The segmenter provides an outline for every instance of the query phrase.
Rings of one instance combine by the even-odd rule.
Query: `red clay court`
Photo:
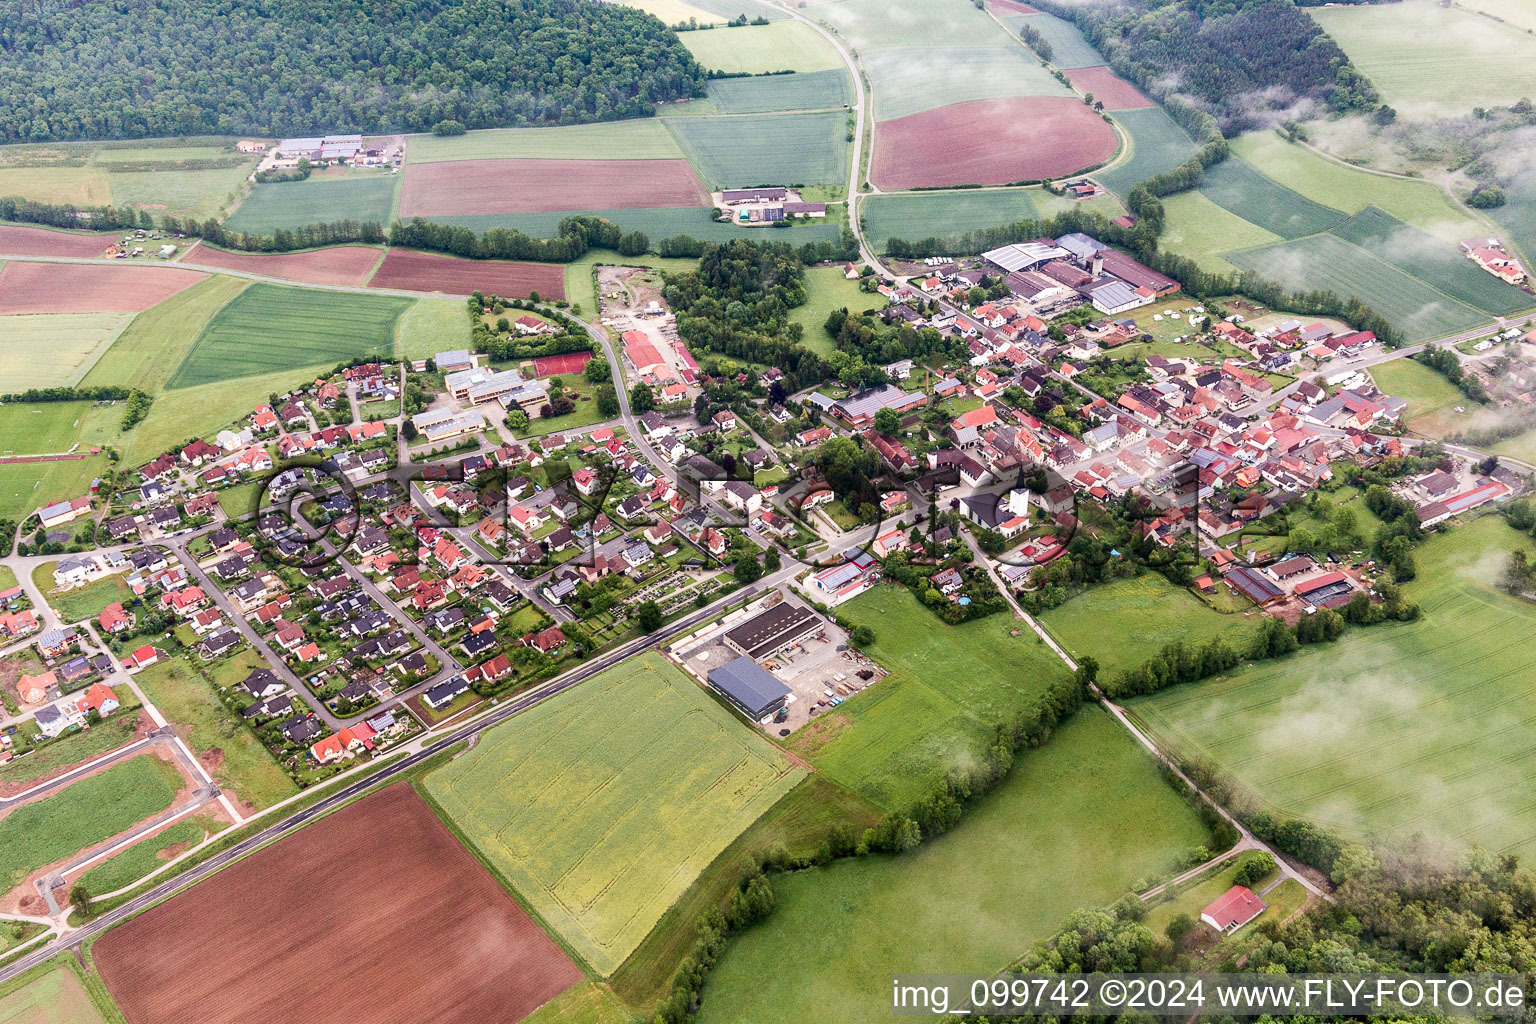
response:
[[[625,160],[490,159],[406,165],[399,212],[402,218],[541,212],[615,208],[658,208],[708,205],[709,196],[687,159]]]
[[[35,256],[101,257],[107,248],[116,242],[121,235],[80,233],[21,226],[0,225],[0,255]]]
[[[362,286],[382,255],[380,249],[361,246],[340,246],[295,253],[244,253],[227,251],[200,244],[182,259],[182,264],[243,272],[312,284]]]
[[[962,185],[998,185],[1053,178],[1085,170],[1109,159],[1117,150],[1118,138],[1113,128],[1076,97],[1029,97],[968,101],[881,122],[875,134],[872,179],[879,188],[887,190]]]
[[[592,352],[578,352],[535,358],[534,363],[535,374],[540,378],[545,378],[559,374],[580,373],[594,356]]]
[[[464,259],[409,250],[390,249],[369,283],[369,287],[418,291],[435,291],[458,295],[468,295],[475,291],[507,298],[522,298],[537,290],[542,299],[564,299],[565,272],[563,265],[506,261]]]
[[[408,785],[401,783],[345,808],[235,864],[102,936],[93,948],[97,968],[130,1024],[195,1021],[199,1024],[246,1024],[257,1021],[345,1024],[380,1019],[468,1024],[518,1020],[583,978],[581,971],[479,864]]]
[[[1153,102],[1132,85],[1115,75],[1108,67],[1098,66],[1064,71],[1072,85],[1085,93],[1089,93],[1108,110],[1140,109],[1153,106]]]
[[[0,314],[49,313],[136,312],[145,310],[206,278],[204,273],[162,266],[25,263],[12,262],[0,270]]]

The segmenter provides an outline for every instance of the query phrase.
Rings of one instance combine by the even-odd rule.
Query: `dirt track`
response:
[[[195,1021],[199,1024],[247,1024],[251,1021],[303,1021],[307,1024],[355,1024],[360,1020],[432,1021],[447,1024],[516,1021],[583,977],[581,972],[460,844],[408,785],[399,784],[337,812],[105,934],[93,947],[97,967],[130,1024]]]

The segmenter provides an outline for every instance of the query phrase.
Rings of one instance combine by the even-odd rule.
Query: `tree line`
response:
[[[651,116],[657,103],[704,95],[705,72],[660,19],[631,7],[574,0],[422,0],[381,9],[363,0],[281,0],[255,5],[239,0],[125,0],[111,4],[37,4],[12,6],[0,30],[0,49],[8,73],[0,81],[0,140],[7,142],[205,135],[422,132],[447,119],[475,128],[582,123]]]

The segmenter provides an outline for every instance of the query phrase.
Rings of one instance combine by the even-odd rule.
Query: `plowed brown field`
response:
[[[0,314],[140,312],[205,279],[205,273],[155,266],[28,263],[11,262],[0,271]]]
[[[1083,92],[1091,94],[1109,110],[1136,109],[1150,107],[1154,104],[1134,86],[1115,75],[1108,67],[1099,66],[1068,70],[1064,73],[1074,86]]]
[[[360,286],[365,283],[381,254],[379,249],[360,246],[341,246],[296,253],[238,253],[199,245],[182,260],[183,264],[231,270],[312,284]]]
[[[350,1024],[369,1020],[457,1022],[516,1021],[582,978],[580,970],[459,843],[408,785],[399,784],[324,818],[103,935],[93,948],[97,967],[130,1024],[195,1021],[199,1024],[246,1024],[256,1021]]]
[[[407,250],[391,249],[369,283],[369,287],[418,291],[435,291],[466,296],[477,290],[505,298],[522,298],[537,290],[541,299],[564,299],[564,267],[560,265],[488,260],[471,260]]]
[[[972,184],[995,185],[1041,180],[1071,174],[1102,163],[1114,154],[1119,140],[1113,128],[1078,99],[1066,97],[1031,97],[969,101],[880,122],[876,131],[872,178],[877,187],[887,190]]]
[[[621,160],[489,159],[408,164],[401,190],[400,213],[402,218],[620,208],[659,208],[707,205],[709,196],[689,162],[683,159]]]
[[[0,225],[0,255],[88,257],[98,257],[121,236],[115,234],[84,234],[21,226]]]

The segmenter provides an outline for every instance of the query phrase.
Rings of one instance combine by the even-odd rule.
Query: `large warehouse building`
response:
[[[730,648],[752,660],[763,660],[788,647],[810,638],[823,629],[823,620],[811,609],[785,601],[734,627],[725,634],[724,641]]]
[[[743,656],[710,671],[708,675],[708,684],[753,721],[760,721],[774,714],[784,707],[791,692],[789,688],[771,675],[750,658]]]

